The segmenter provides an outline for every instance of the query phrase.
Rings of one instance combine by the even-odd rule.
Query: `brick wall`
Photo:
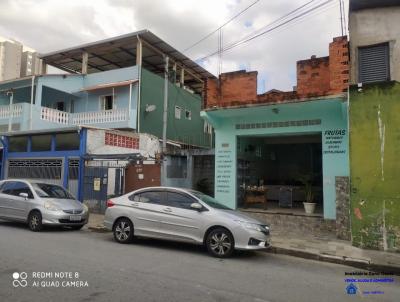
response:
[[[234,105],[241,105],[251,103],[257,99],[257,71],[247,72],[243,70],[238,71],[221,74],[219,80],[208,79],[206,82],[206,92],[205,103],[208,108],[215,106],[222,106],[222,107]]]
[[[347,91],[349,79],[349,47],[347,37],[337,37],[333,39],[333,42],[329,46],[330,70],[330,93],[335,94]]]
[[[330,82],[329,57],[325,57],[317,58],[316,56],[312,56],[310,59],[298,61],[297,64],[297,92],[300,98],[312,97],[329,94],[330,88]]]
[[[348,44],[347,37],[336,37],[329,45],[329,56],[325,57],[319,57],[313,56],[309,59],[303,60],[297,62],[297,91],[286,91],[272,90],[263,94],[257,95],[257,71],[247,72],[244,70],[221,74],[219,80],[211,79],[207,80],[205,86],[204,108],[236,106],[249,104],[266,103],[277,103],[289,100],[309,98],[338,94],[344,92],[348,88],[349,72],[349,64]]]

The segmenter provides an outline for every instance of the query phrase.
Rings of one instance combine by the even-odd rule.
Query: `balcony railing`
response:
[[[95,112],[87,112],[77,113],[71,114],[72,118],[72,124],[76,125],[93,124],[103,123],[122,122],[128,120],[128,113],[127,109],[116,109],[114,110],[107,110]]]
[[[128,120],[128,109],[122,109],[108,110],[93,112],[71,113],[66,112],[57,110],[52,108],[42,107],[41,110],[41,119],[47,121],[55,123],[76,125],[99,124],[104,123],[123,122]]]
[[[16,117],[20,117],[22,114],[23,109],[22,104],[13,104],[11,107],[11,115],[13,118]],[[2,105],[4,106],[0,106],[0,119],[7,118],[11,117],[10,116],[10,106],[8,105]]]
[[[64,124],[69,124],[69,113],[50,108],[44,107],[42,107],[41,110],[41,119],[47,121],[55,123]]]

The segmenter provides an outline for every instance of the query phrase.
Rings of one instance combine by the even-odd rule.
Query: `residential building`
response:
[[[23,45],[18,42],[9,40],[0,41],[0,82],[6,80],[19,78],[21,74],[21,59],[22,55]]]
[[[146,30],[53,52],[39,56],[43,63],[68,72],[64,74],[39,74],[0,82],[0,129],[3,133],[2,168],[2,177],[14,178],[22,175],[14,172],[35,166],[35,173],[28,177],[58,183],[71,190],[83,201],[100,211],[104,211],[107,198],[142,186],[157,185],[170,185],[191,187],[194,180],[201,180],[201,174],[193,175],[193,167],[197,157],[207,153],[206,149],[212,146],[212,129],[200,118],[203,84],[206,78],[214,78],[211,74],[150,32]],[[49,165],[54,166],[49,173]],[[131,158],[129,154],[139,155]]]
[[[400,121],[399,117],[400,109],[400,29],[399,25],[400,15],[400,1],[382,0],[350,0],[349,24],[351,67],[351,84],[349,96],[350,112],[349,116],[350,124],[351,215],[352,227],[352,243],[358,247],[395,251],[400,251],[400,192],[398,184],[400,177],[400,165],[398,158],[400,151]]]
[[[36,52],[29,51],[25,51],[22,53],[21,60],[21,77],[23,77],[42,74],[42,70],[43,66],[42,60],[39,58],[39,54]]]
[[[205,90],[205,106],[202,117],[215,128],[215,198],[232,209],[240,208],[245,211],[249,211],[272,224],[277,224],[283,229],[294,232],[293,225],[298,230],[311,233],[335,232],[339,238],[350,239],[348,186],[349,182],[347,96],[347,89],[349,76],[348,63],[348,43],[346,37],[337,37],[329,46],[329,56],[318,58],[314,55],[309,59],[297,62],[297,90],[284,92],[275,89],[263,94],[257,94],[257,72],[240,71],[221,74],[218,80],[214,79],[207,80]],[[314,201],[316,205],[315,213],[308,215],[304,213],[303,204],[307,201]]]
[[[0,130],[36,130],[53,128],[70,127],[74,125],[88,125],[105,128],[126,129],[137,132],[148,133],[163,139],[165,129],[165,137],[169,140],[186,145],[195,146],[210,146],[211,136],[199,114],[202,104],[201,93],[204,79],[213,75],[150,32],[145,30],[138,32],[40,55],[43,63],[68,72],[60,75],[47,74],[0,82]],[[164,97],[166,91],[168,96],[166,103]],[[168,105],[164,111],[164,104]]]

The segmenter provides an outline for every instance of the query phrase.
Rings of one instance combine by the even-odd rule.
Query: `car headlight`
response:
[[[61,210],[60,208],[55,205],[55,204],[49,201],[45,201],[44,206],[45,209],[52,211],[57,211]]]
[[[242,226],[246,228],[251,230],[255,230],[261,232],[269,232],[269,228],[268,226],[264,226],[256,223],[252,223],[244,221],[236,220],[236,222],[240,224]]]
[[[83,205],[84,212],[88,212],[88,208],[86,204],[82,203],[82,207]]]

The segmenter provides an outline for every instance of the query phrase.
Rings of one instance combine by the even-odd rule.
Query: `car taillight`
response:
[[[107,200],[107,204],[106,202],[107,208],[111,207],[115,205],[112,200]]]

